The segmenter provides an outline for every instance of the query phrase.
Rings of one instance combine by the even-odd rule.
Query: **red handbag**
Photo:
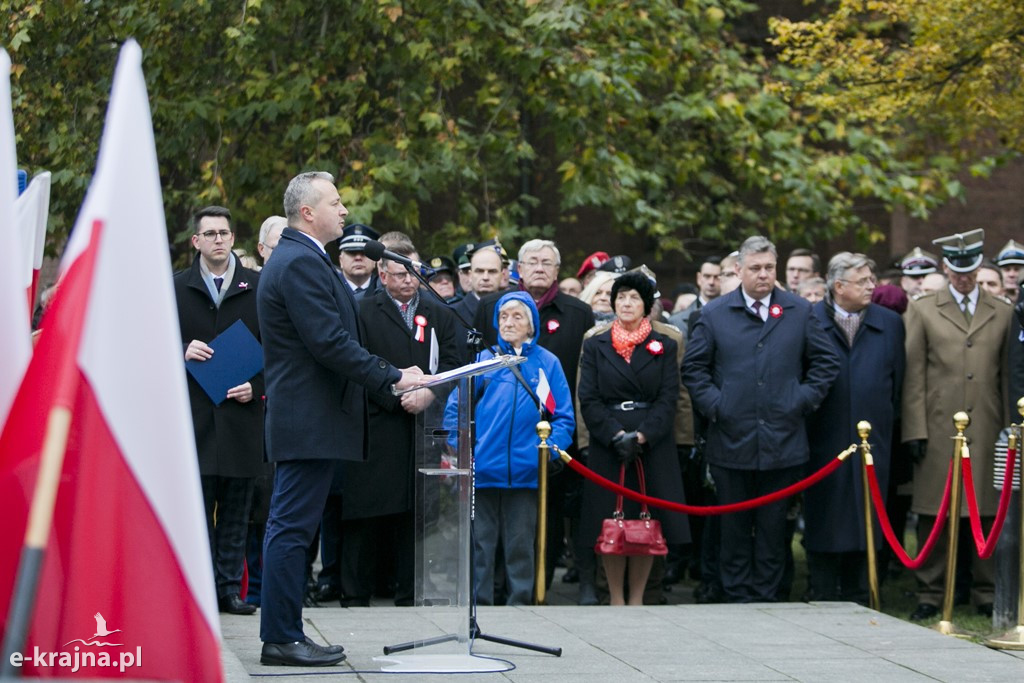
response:
[[[668,551],[659,520],[652,519],[646,504],[643,502],[639,520],[623,519],[623,497],[620,493],[617,497],[616,508],[612,519],[603,519],[601,531],[594,547],[595,553],[601,555],[640,556],[666,556]],[[646,495],[644,472],[640,458],[635,460],[639,483],[639,493]],[[619,485],[624,487],[625,475],[625,463],[620,468]]]

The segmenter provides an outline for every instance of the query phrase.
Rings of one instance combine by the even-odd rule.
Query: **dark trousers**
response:
[[[250,519],[248,527],[246,545],[246,560],[249,574],[247,602],[256,606],[260,605],[262,579],[262,553],[267,520],[272,482],[272,475],[256,477],[250,511]]]
[[[270,643],[289,643],[303,640],[302,611],[305,588],[306,552],[318,528],[331,484],[334,467],[334,460],[298,460],[277,463],[264,547],[264,569],[261,602],[261,640]]]
[[[201,476],[201,484],[204,501],[208,533],[218,599],[240,594],[245,556],[245,548],[251,502],[253,494],[255,478]]]
[[[395,605],[411,606],[414,596],[415,556],[415,544],[414,515],[411,510],[403,513],[342,521],[342,535],[345,540],[345,550],[340,559],[342,593],[347,599],[369,600],[375,592],[378,577],[383,573],[394,578]]]
[[[869,597],[867,574],[867,563],[866,552],[859,551],[849,552],[807,552],[809,576],[809,598],[816,601],[851,601],[866,605]]]
[[[957,574],[954,592],[962,594],[961,600],[965,602],[969,591],[971,600],[976,606],[991,605],[994,601],[994,587],[995,579],[994,560],[980,560],[975,547],[968,517],[961,517],[957,542],[958,550]],[[929,556],[916,572],[918,587],[918,602],[940,607],[943,603],[949,534],[947,526],[940,535]],[[919,544],[923,544],[935,523],[936,516],[919,514],[917,529]],[[994,521],[994,517],[982,517],[982,529],[988,534]]]
[[[342,495],[333,493],[328,496],[321,522],[320,543],[320,552],[322,568],[317,578],[317,584],[318,588],[332,587],[340,592],[342,568],[342,518]]]
[[[776,602],[785,569],[785,547],[788,500],[782,500],[745,511],[721,515],[720,569],[724,596],[728,603]],[[720,504],[732,504],[752,499],[775,491],[794,483],[802,470],[800,466],[771,470],[740,470],[710,465]]]

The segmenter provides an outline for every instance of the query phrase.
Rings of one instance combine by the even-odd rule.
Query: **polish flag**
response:
[[[129,40],[122,49],[114,77],[97,167],[65,254],[57,294],[41,325],[44,329],[0,440],[0,615],[6,625],[17,563],[49,417],[70,409],[71,423],[53,521],[23,655],[58,653],[42,663],[25,661],[18,673],[31,676],[222,681],[219,624],[171,272],[153,132],[138,43]],[[83,659],[85,653],[129,666],[61,666],[61,652]]]
[[[0,338],[0,423],[2,429],[12,402],[20,384],[32,354],[30,318],[25,291],[19,275],[22,271],[23,250],[21,245],[22,235],[14,228],[18,187],[15,135],[12,111],[10,85],[11,62],[6,51],[0,49],[0,231],[4,238],[4,246],[0,248]]]
[[[546,376],[543,369],[539,369],[539,377],[537,391],[538,397],[542,405],[547,411],[549,415],[553,415],[556,407],[556,403]]]
[[[23,256],[20,264],[22,281],[28,294],[30,314],[34,306],[38,289],[38,283],[44,252],[46,230],[49,208],[51,181],[51,172],[45,171],[36,175],[16,201],[17,225],[22,235]]]

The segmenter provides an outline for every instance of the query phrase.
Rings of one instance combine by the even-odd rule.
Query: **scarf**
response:
[[[641,320],[639,327],[634,331],[628,331],[617,318],[612,324],[611,333],[612,343],[615,350],[627,363],[631,363],[631,357],[636,346],[643,341],[650,335],[652,328],[649,321],[646,317]]]
[[[543,294],[540,299],[535,299],[536,306],[539,312],[546,306],[552,302],[560,292],[557,279],[548,290],[548,291]],[[519,288],[522,291],[526,291],[525,285],[524,287],[521,281]]]

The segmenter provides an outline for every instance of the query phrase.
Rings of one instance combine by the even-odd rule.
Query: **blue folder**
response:
[[[212,357],[206,361],[186,360],[186,369],[205,391],[216,406],[224,402],[228,390],[249,380],[263,369],[262,347],[243,322],[239,320],[207,344],[215,350]]]

